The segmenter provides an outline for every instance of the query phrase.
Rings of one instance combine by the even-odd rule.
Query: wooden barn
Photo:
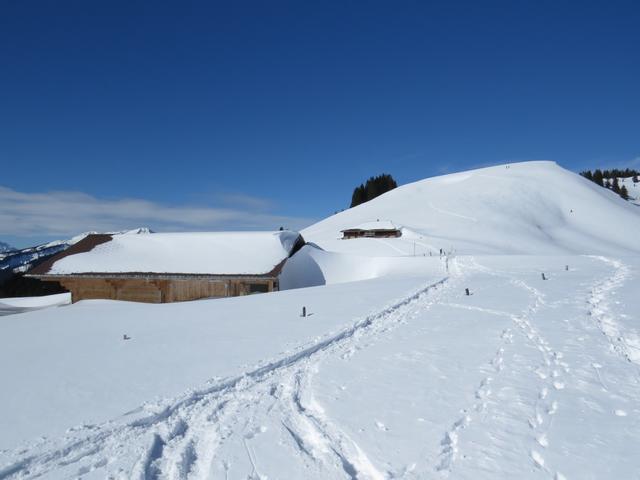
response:
[[[343,235],[342,239],[369,238],[396,238],[402,235],[401,229],[394,225],[393,222],[384,220],[379,222],[379,221],[365,223],[352,228],[347,229],[340,231]]]
[[[87,299],[107,299],[154,303],[162,303],[221,297],[228,297],[270,292],[279,290],[278,277],[287,259],[304,245],[304,240],[298,232],[281,231],[275,232],[167,233],[152,233],[136,235],[113,235],[105,234],[91,235],[30,271],[27,275],[49,282],[57,282],[72,293],[72,302]]]

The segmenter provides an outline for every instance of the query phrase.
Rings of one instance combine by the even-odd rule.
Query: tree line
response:
[[[390,174],[382,174],[375,177],[370,178],[363,184],[356,187],[353,192],[350,208],[357,206],[370,200],[397,187],[397,183]]]
[[[598,169],[594,171],[588,170],[579,173],[584,177],[600,186],[610,189],[619,195],[623,199],[628,200],[629,196],[627,188],[624,185],[620,186],[618,178],[627,178],[631,177],[634,183],[638,183],[640,174],[637,170],[627,168],[623,170],[619,169],[602,170]]]

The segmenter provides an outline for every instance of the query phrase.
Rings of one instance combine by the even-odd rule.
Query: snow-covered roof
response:
[[[36,268],[32,273],[38,275],[65,275],[99,273],[144,273],[232,275],[261,275],[269,273],[291,254],[298,242],[303,242],[299,233],[290,231],[273,232],[208,232],[186,233],[152,233],[144,235],[90,236],[58,257],[54,257],[52,262],[43,269]],[[105,237],[100,239],[91,237]]]
[[[392,221],[386,220],[378,220],[376,221],[366,222],[344,230],[396,230],[400,228],[395,225]]]

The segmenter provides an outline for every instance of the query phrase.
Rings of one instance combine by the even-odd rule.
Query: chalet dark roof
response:
[[[80,241],[42,263],[28,272],[29,275],[44,275],[48,274],[54,264],[58,261],[68,256],[80,253],[88,252],[97,246],[112,240],[112,234],[90,234]]]
[[[396,226],[393,222],[385,220],[379,221],[367,222],[348,229],[341,230],[341,232],[350,232],[373,231],[399,231],[400,227]]]

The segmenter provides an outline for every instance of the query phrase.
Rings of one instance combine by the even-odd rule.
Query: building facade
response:
[[[210,298],[220,298],[272,292],[279,289],[278,278],[286,261],[305,244],[299,232],[279,232],[240,232],[177,234],[149,234],[132,236],[106,235],[90,235],[70,248],[30,271],[28,275],[47,282],[56,282],[72,293],[72,302],[88,299],[104,299],[156,303],[163,303]]]

